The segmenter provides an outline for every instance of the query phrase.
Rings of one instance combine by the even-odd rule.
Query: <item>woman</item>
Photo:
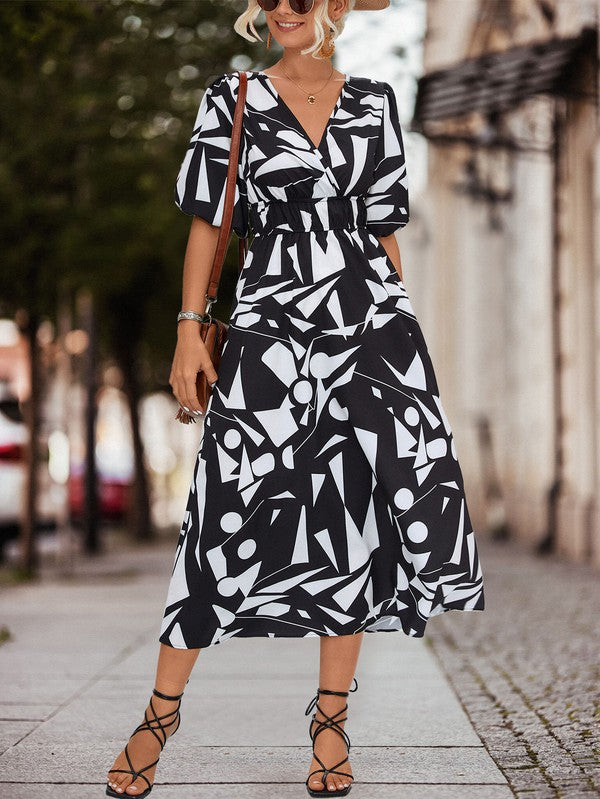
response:
[[[344,714],[364,632],[399,630],[421,638],[428,618],[451,609],[484,610],[483,579],[451,429],[443,409],[427,348],[404,285],[395,232],[408,222],[408,193],[403,141],[393,89],[386,82],[343,74],[332,67],[333,39],[342,31],[348,11],[384,9],[390,0],[250,0],[234,29],[245,37],[262,7],[270,33],[283,48],[283,57],[267,71],[249,72],[233,221],[234,231],[244,237],[250,225],[254,234],[237,286],[229,333],[217,376],[193,318],[180,321],[170,383],[181,406],[199,414],[194,377],[202,369],[213,384],[164,612],[154,694],[142,722],[108,774],[107,794],[147,796],[165,739],[177,730],[182,693],[200,650],[233,637],[321,637],[319,688],[306,713],[316,705],[309,731],[314,750],[306,783],[309,794],[347,795],[353,781]],[[181,210],[193,216],[184,264],[182,308],[201,314],[220,222],[239,74],[217,77],[204,93],[189,148],[177,180],[175,200]]]

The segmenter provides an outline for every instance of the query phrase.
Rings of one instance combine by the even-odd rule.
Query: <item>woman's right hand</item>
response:
[[[198,371],[204,371],[210,385],[217,380],[218,375],[214,368],[205,344],[200,335],[198,323],[193,320],[181,320],[178,324],[178,337],[169,380],[174,396],[183,408],[189,412],[199,415],[204,411],[199,404],[196,392],[196,379]]]

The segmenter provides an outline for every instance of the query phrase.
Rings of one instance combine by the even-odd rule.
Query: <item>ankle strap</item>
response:
[[[318,700],[320,694],[331,694],[345,697],[348,696],[349,692],[353,692],[358,689],[358,683],[355,677],[354,681],[356,684],[356,688],[351,688],[348,692],[336,691],[325,689],[318,688],[316,694],[310,702],[305,711],[305,715],[309,715],[316,705],[318,708]],[[344,711],[347,707],[347,703],[344,709]]]
[[[166,700],[170,700],[174,701],[180,699],[183,695],[183,691],[180,695],[176,696],[173,696],[167,695],[158,691],[155,687],[153,690],[153,694],[161,698]]]
[[[325,694],[343,696],[348,696],[350,692],[355,692],[358,688],[358,683],[355,677],[353,679],[356,684],[356,688],[351,688],[350,691],[344,692],[318,688],[317,691],[321,694]]]

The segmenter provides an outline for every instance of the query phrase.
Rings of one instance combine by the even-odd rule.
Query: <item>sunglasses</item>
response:
[[[292,11],[297,14],[302,15],[309,13],[313,8],[314,4],[314,0],[289,0],[289,4]],[[262,10],[269,12],[273,11],[278,7],[280,0],[257,0],[258,4]]]

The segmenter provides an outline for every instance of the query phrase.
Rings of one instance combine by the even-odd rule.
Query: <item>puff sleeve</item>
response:
[[[403,139],[398,114],[395,93],[390,84],[382,82],[384,90],[382,120],[375,158],[373,178],[365,197],[367,212],[366,227],[376,236],[387,236],[407,224],[409,217],[408,186]]]
[[[217,227],[222,222],[233,119],[239,84],[239,74],[224,74],[215,80],[205,91],[199,107],[189,145],[178,174],[175,187],[175,203],[184,213],[201,217]],[[232,223],[233,229],[238,236],[245,237],[248,232],[248,216],[246,184],[243,172],[244,139],[242,130]]]

